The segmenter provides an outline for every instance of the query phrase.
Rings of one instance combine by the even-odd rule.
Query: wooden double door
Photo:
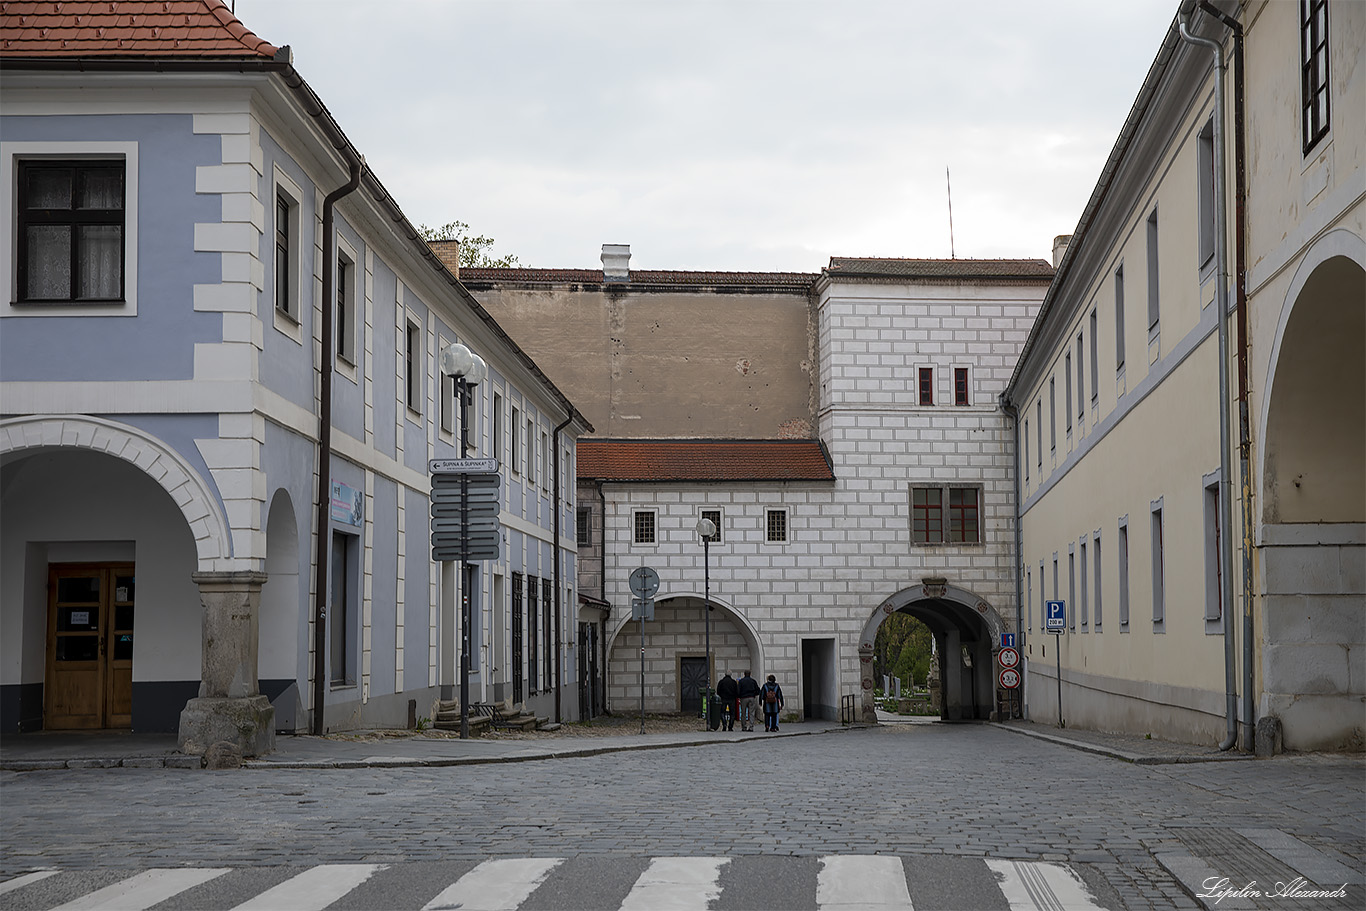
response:
[[[131,728],[131,689],[136,585],[133,563],[104,563],[96,564],[50,564],[48,588],[49,599],[44,728],[51,729]]]

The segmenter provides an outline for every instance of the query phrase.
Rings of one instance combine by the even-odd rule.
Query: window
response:
[[[1076,409],[1078,418],[1079,430],[1084,429],[1085,401],[1085,389],[1083,360],[1084,340],[1084,333],[1079,333],[1076,342],[1076,380],[1077,384]],[[1069,408],[1072,403],[1068,402]]]
[[[769,543],[788,543],[788,515],[786,509],[767,509],[765,516],[765,540]]]
[[[35,160],[18,162],[17,233],[17,300],[34,303],[108,302],[124,300],[125,161],[121,160],[58,161]]]
[[[440,429],[443,433],[450,434],[454,432],[455,395],[456,381],[454,377],[449,377],[438,371],[437,380],[440,384]]]
[[[523,699],[523,673],[525,654],[523,631],[524,617],[523,592],[523,575],[515,571],[512,575],[511,608],[511,654],[512,676],[512,697],[515,704]]]
[[[409,321],[406,328],[405,352],[406,400],[408,409],[412,412],[421,414],[422,408],[422,396],[423,392],[422,377],[424,370],[424,363],[422,355],[422,330],[419,324]]]
[[[534,420],[528,419],[526,426],[526,479],[529,486],[535,484],[536,467],[539,460],[539,450],[537,446],[538,439],[536,433]]]
[[[1158,213],[1154,209],[1147,221],[1147,270],[1148,292],[1148,320],[1150,335],[1158,329],[1160,315],[1159,300],[1159,252]]]
[[[1080,624],[1084,632],[1089,629],[1088,596],[1088,577],[1087,544],[1084,538],[1079,545],[1079,575],[1080,585],[1079,592]]]
[[[505,447],[503,413],[503,400],[500,394],[494,392],[493,397],[492,432],[491,445],[493,457],[501,461],[505,460]]]
[[[1076,575],[1075,564],[1075,553],[1073,545],[1068,546],[1068,584],[1067,615],[1069,619],[1068,625],[1070,630],[1075,632],[1077,625]]]
[[[521,412],[516,406],[512,406],[510,423],[511,431],[511,447],[508,457],[510,470],[515,474],[520,474],[522,465],[521,432]]]
[[[1300,0],[1302,95],[1301,101],[1303,149],[1306,155],[1329,129],[1329,80],[1327,0]]]
[[[553,486],[553,481],[552,450],[547,433],[541,433],[539,450],[544,461],[541,477],[543,486],[549,488]]]
[[[1213,122],[1211,118],[1197,136],[1198,236],[1198,247],[1197,266],[1201,267],[1210,262],[1215,251],[1215,186],[1213,139]]]
[[[1032,587],[1032,570],[1026,570],[1026,597],[1025,602],[1027,606],[1027,631],[1032,632],[1034,628],[1034,609]]]
[[[1065,401],[1064,405],[1065,417],[1065,425],[1066,431],[1070,434],[1072,428],[1071,407],[1073,389],[1072,386],[1072,366],[1073,360],[1070,351],[1065,357],[1065,365],[1064,369],[1065,381]],[[1077,399],[1080,400],[1080,394]]]
[[[1126,516],[1120,520],[1118,531],[1118,575],[1119,621],[1122,628],[1126,628],[1129,623],[1129,566],[1128,525]]]
[[[1221,549],[1220,496],[1218,472],[1205,479],[1204,496],[1204,529],[1205,601],[1204,618],[1207,624],[1219,624],[1222,618],[1222,570]]]
[[[654,511],[634,511],[633,518],[633,544],[656,544],[656,524]]]
[[[969,389],[969,370],[965,367],[956,367],[954,370],[954,384],[955,406],[967,406],[970,404]]]
[[[352,570],[355,559],[352,545],[357,539],[353,536],[333,532],[332,540],[330,608],[327,634],[330,638],[331,651],[330,672],[330,683],[333,687],[344,686],[354,683],[355,678],[351,644],[353,640],[354,615],[352,608]]]
[[[1024,417],[1023,440],[1024,450],[1023,454],[1025,483],[1028,484],[1029,480],[1030,451],[1029,432],[1029,418]]]
[[[912,542],[919,544],[981,544],[980,513],[980,488],[926,486],[911,488],[912,522]],[[946,502],[948,514],[947,528],[943,520]]]
[[[1042,417],[1042,401],[1041,399],[1036,402],[1036,423],[1037,445],[1038,452],[1037,461],[1037,465],[1041,474],[1042,464],[1042,430],[1043,426]]]
[[[335,353],[340,360],[352,365],[356,364],[355,342],[356,298],[356,265],[354,256],[348,256],[346,251],[342,250],[339,243],[336,270],[334,329]]]
[[[1097,309],[1093,308],[1089,318],[1090,343],[1091,391],[1091,400],[1093,404],[1098,402],[1099,377],[1098,370],[1098,314]],[[1079,413],[1084,412],[1084,407],[1079,403]],[[1080,382],[1081,365],[1079,362],[1078,369]]]
[[[1099,530],[1093,534],[1092,547],[1094,595],[1094,628],[1096,632],[1100,632],[1102,624],[1102,584],[1101,541]]]
[[[1159,629],[1163,626],[1165,612],[1164,571],[1164,544],[1162,499],[1153,502],[1151,509],[1152,565],[1152,616],[1155,629]]]
[[[553,637],[553,581],[549,579],[542,579],[541,586],[543,620],[542,624],[544,665],[543,677],[546,689],[551,689],[555,682],[555,668],[552,660],[555,655],[555,645]]]
[[[528,684],[529,692],[532,696],[537,692],[539,679],[539,651],[537,599],[539,588],[539,579],[534,576],[527,576],[526,605],[527,627],[526,633],[528,664]]]
[[[919,367],[918,372],[918,399],[919,405],[925,406],[934,405],[934,384],[932,367]]]
[[[576,544],[580,547],[586,547],[591,545],[591,527],[592,511],[590,507],[578,507],[576,515]]]
[[[1122,263],[1116,270],[1114,274],[1115,320],[1116,345],[1115,349],[1116,365],[1116,371],[1123,370],[1125,363],[1125,333],[1124,290],[1124,272]]]
[[[1049,389],[1050,421],[1050,452],[1055,454],[1056,448],[1056,408],[1055,379],[1050,376]]]
[[[699,514],[699,519],[711,520],[715,528],[715,532],[704,539],[710,543],[721,543],[722,539],[722,511],[718,509],[702,509]]]
[[[273,231],[275,244],[274,257],[274,287],[275,309],[277,313],[296,323],[300,320],[299,292],[300,220],[299,198],[287,192],[278,174]]]

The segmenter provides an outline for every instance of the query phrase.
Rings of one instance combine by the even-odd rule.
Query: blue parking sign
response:
[[[1049,633],[1060,634],[1064,632],[1066,627],[1066,605],[1064,600],[1048,600],[1046,604],[1044,623],[1044,631]]]

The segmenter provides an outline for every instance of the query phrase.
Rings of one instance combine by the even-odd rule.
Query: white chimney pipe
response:
[[[630,278],[630,246],[626,244],[602,244],[601,260],[603,265],[604,280],[608,282],[628,282]]]

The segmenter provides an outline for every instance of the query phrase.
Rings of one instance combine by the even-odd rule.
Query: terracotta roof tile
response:
[[[577,475],[582,479],[653,482],[676,481],[834,481],[835,477],[821,444],[814,440],[622,439],[582,438],[577,441]]]
[[[75,2],[71,0],[3,0],[0,4],[0,58],[50,58],[59,57],[104,58],[169,57],[201,58],[244,57],[273,58],[279,49],[254,34],[239,21],[222,0],[102,0],[98,2]]]
[[[854,257],[832,257],[826,271],[830,276],[984,279],[1012,279],[1051,280],[1055,270],[1048,261],[1039,259],[920,259]]]
[[[819,276],[812,273],[709,271],[638,270],[632,269],[626,285],[682,286],[795,287],[809,287]],[[583,269],[496,268],[473,268],[461,267],[460,279],[465,283],[504,282],[519,283],[604,284],[603,270]]]

